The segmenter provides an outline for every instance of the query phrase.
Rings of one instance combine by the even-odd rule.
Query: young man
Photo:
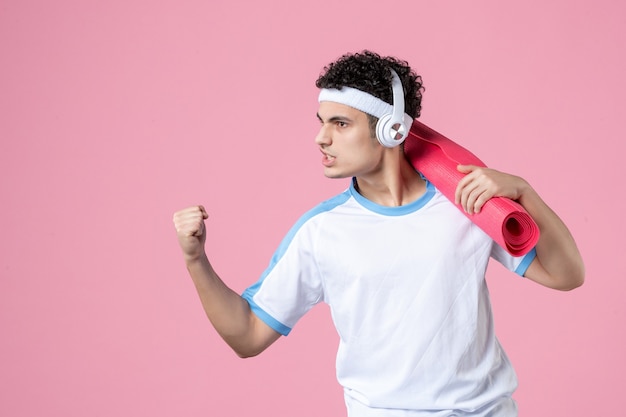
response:
[[[575,243],[565,225],[522,178],[482,167],[458,166],[466,175],[457,186],[456,199],[468,213],[477,213],[488,199],[497,195],[519,201],[540,227],[541,237],[535,249],[522,258],[509,255],[447,200],[432,184],[412,167],[394,141],[403,135],[382,131],[378,120],[397,109],[393,92],[401,82],[406,114],[398,116],[408,124],[419,115],[422,87],[421,80],[404,61],[367,52],[345,55],[327,67],[315,84],[321,89],[318,115],[321,126],[315,141],[321,151],[324,174],[330,178],[352,178],[348,190],[305,213],[286,236],[260,279],[240,296],[228,288],[213,269],[204,251],[206,210],[198,205],[175,213],[174,220],[185,261],[209,319],[226,342],[242,357],[257,355],[283,335],[316,303],[328,302],[340,339],[336,373],[345,393],[349,417],[442,416],[517,416],[516,406],[511,396],[517,385],[514,370],[495,337],[484,273],[491,257],[518,274],[550,288],[570,290],[583,284],[584,267]]]

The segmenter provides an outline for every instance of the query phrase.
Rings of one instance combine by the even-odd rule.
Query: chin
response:
[[[351,175],[347,175],[347,174],[329,171],[326,171],[325,169],[324,174],[327,178],[335,179],[339,179],[351,177]]]

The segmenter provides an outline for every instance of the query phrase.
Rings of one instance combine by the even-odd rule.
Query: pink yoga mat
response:
[[[457,170],[457,165],[461,164],[468,165],[486,166],[482,161],[469,151],[420,122],[415,120],[405,143],[405,153],[408,159],[418,171],[422,174],[451,201],[454,202],[455,191],[458,183],[465,175]],[[529,252],[535,245],[539,238],[539,229],[535,222],[520,204],[510,199],[501,197],[494,197],[487,202],[478,214],[467,215],[460,205],[456,205],[463,213],[501,246],[514,256],[522,256]]]

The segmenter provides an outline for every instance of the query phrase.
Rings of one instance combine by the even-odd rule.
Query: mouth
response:
[[[322,163],[326,166],[328,166],[332,165],[336,158],[336,157],[327,153],[323,151],[321,151],[322,155],[323,155],[322,159]]]

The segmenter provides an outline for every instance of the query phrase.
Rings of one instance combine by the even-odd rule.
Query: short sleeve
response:
[[[536,249],[534,248],[525,255],[524,256],[516,257],[507,252],[506,250],[494,242],[492,247],[491,256],[509,270],[523,277],[529,266],[536,257]]]
[[[323,288],[315,262],[314,251],[314,226],[305,219],[295,225],[283,240],[272,258],[268,267],[257,282],[245,290],[242,295],[249,303],[253,312],[269,326],[282,335],[287,335],[302,316],[323,299]]]

